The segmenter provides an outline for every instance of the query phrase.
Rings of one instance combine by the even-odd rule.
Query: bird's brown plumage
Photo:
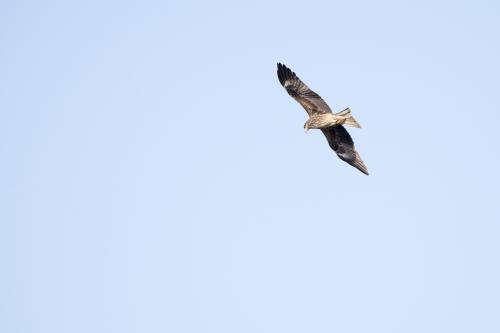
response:
[[[327,140],[329,145],[336,153],[338,157],[349,164],[353,166],[365,174],[369,176],[368,170],[366,166],[362,160],[359,154],[355,149],[353,141],[347,130],[342,125],[338,125],[325,129],[321,129]]]
[[[332,112],[330,108],[327,104],[318,94],[313,91],[297,77],[297,75],[284,65],[278,63],[278,71],[277,71],[279,80],[283,87],[287,90],[288,94],[303,106],[309,116],[319,113],[330,113]]]
[[[279,63],[277,72],[280,83],[293,98],[302,105],[310,117],[316,115],[328,113],[332,113],[331,109],[322,98],[299,79],[297,75],[283,64]],[[368,175],[368,170],[357,151],[355,150],[353,140],[345,128],[341,125],[336,125],[331,127],[321,129],[327,140],[330,147],[335,151],[339,158],[348,163],[367,175]]]

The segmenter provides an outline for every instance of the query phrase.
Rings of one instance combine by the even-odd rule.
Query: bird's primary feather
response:
[[[294,99],[302,105],[308,114],[310,116],[317,113],[330,113],[332,112],[330,108],[327,104],[318,94],[313,91],[297,77],[297,75],[284,65],[278,62],[278,77],[281,84]]]

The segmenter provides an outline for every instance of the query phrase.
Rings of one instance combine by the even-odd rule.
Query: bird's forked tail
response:
[[[345,119],[344,125],[359,128],[361,128],[361,126],[355,119],[352,115],[351,113],[351,109],[349,108],[344,109],[344,110],[334,114],[336,116],[344,117]]]

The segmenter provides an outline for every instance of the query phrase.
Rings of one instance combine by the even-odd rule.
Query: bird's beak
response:
[[[304,130],[305,132],[306,134],[309,130],[308,126],[307,128],[306,126]]]

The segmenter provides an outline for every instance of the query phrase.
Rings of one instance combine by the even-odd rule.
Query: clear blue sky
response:
[[[493,1],[306,1],[257,1],[244,3],[212,1],[80,1],[3,1],[0,5],[0,332],[50,333],[169,332],[176,333],[297,332],[389,333],[500,332],[500,133],[500,20],[500,6]],[[276,78],[276,62],[284,62],[337,111],[349,106],[363,128],[350,131],[370,172],[369,178],[336,158],[319,131],[302,132],[306,114],[285,92]]]

